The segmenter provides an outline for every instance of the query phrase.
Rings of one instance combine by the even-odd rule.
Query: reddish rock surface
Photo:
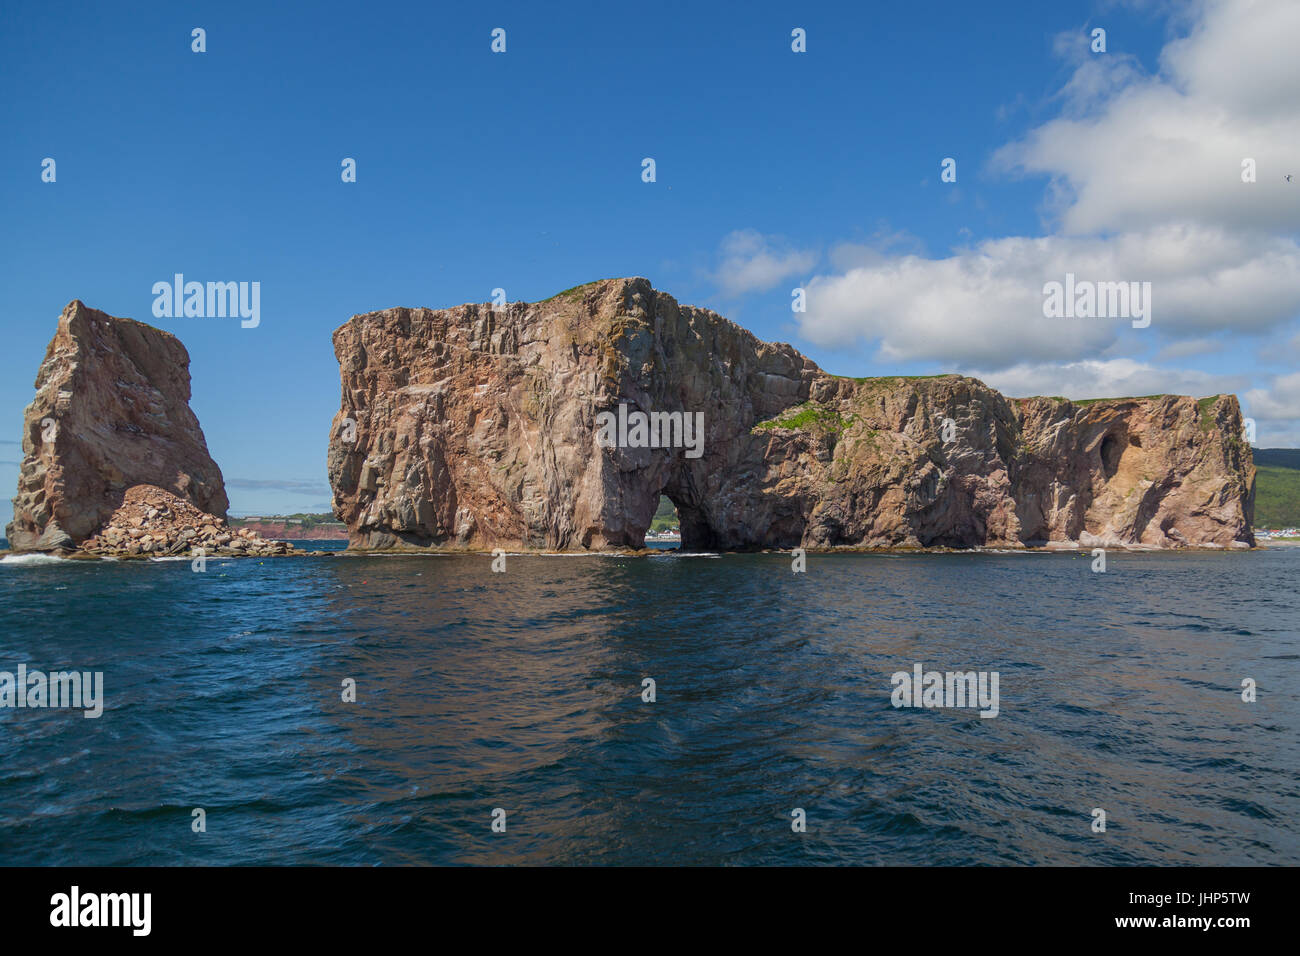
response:
[[[113,317],[74,301],[64,308],[35,380],[36,396],[25,412],[22,461],[13,519],[5,533],[13,550],[73,550],[110,525],[134,487],[147,486],[178,499],[213,523],[224,525],[228,504],[221,472],[209,454],[201,428],[188,404],[190,397],[189,354],[172,334],[130,319]],[[158,541],[167,541],[166,529],[160,527]]]
[[[577,550],[641,547],[661,492],[676,504],[686,549],[1056,546],[1251,547],[1255,472],[1235,396],[1201,400],[1176,396],[1077,403],[1046,398],[1010,399],[966,377],[848,379],[829,375],[788,345],[765,343],[713,312],[683,305],[637,278],[593,282],[540,303],[387,310],[354,317],[333,334],[342,383],[342,404],[333,422],[327,459],[336,515],[347,524],[352,547]],[[624,403],[645,412],[703,412],[706,433],[702,457],[690,459],[682,448],[598,448],[596,415]]]

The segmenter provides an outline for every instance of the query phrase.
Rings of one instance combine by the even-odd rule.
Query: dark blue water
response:
[[[0,710],[0,864],[828,863],[895,864],[1293,864],[1300,863],[1299,548],[1238,554],[1110,554],[1108,572],[1095,575],[1083,554],[810,555],[807,574],[792,574],[788,556],[509,557],[505,574],[492,574],[490,556],[325,557],[211,561],[205,574],[185,562],[0,564],[0,671],[32,666],[104,671],[106,709],[95,721],[68,710]],[[894,709],[889,675],[913,665],[1000,672],[1000,716],[981,720],[973,710]],[[1241,702],[1242,678],[1258,681],[1258,703]],[[1107,833],[1091,833],[1093,807],[1106,809]],[[805,808],[808,832],[792,833],[790,811]],[[657,702],[641,702],[642,678],[657,680]],[[192,809],[206,809],[207,832],[191,832]],[[357,681],[357,702],[340,700],[344,678]],[[491,832],[491,812],[506,810],[506,833]]]

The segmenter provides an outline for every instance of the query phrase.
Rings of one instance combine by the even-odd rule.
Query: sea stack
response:
[[[710,310],[684,306],[640,277],[593,282],[535,304],[470,305],[441,310],[398,308],[356,316],[333,333],[342,386],[342,404],[332,424],[327,461],[336,515],[347,525],[352,548],[577,551],[640,548],[662,492],[675,502],[686,549],[1005,547],[1253,547],[1254,470],[1236,397],[1161,396],[1081,402],[1045,397],[1011,399],[963,375],[853,379],[828,374],[788,345],[766,343]],[[702,443],[648,441],[625,428],[629,419],[674,415],[703,423]]]
[[[129,554],[174,553],[186,546],[179,538],[192,525],[196,533],[211,525],[214,539],[224,531],[228,502],[221,471],[209,454],[200,424],[188,405],[191,396],[188,353],[176,336],[132,319],[113,317],[74,300],[63,310],[35,381],[36,395],[24,414],[22,461],[13,518],[5,533],[15,551],[73,551],[90,542],[83,550]],[[114,521],[130,516],[132,535],[124,527],[121,541],[107,541],[100,531],[113,531]]]

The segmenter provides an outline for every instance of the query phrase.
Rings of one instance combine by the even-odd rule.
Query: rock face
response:
[[[637,277],[591,283],[536,304],[466,305],[446,310],[392,309],[354,317],[333,334],[342,382],[342,405],[332,424],[328,463],[336,515],[348,525],[351,547],[578,550],[640,547],[662,492],[676,504],[686,549],[1056,546],[1251,547],[1255,473],[1236,398],[1157,397],[1076,403],[1052,398],[1008,399],[974,379],[959,377],[850,379],[828,375],[788,345],[766,343],[709,310],[683,306]],[[622,405],[629,411],[703,413],[703,444],[698,458],[685,447],[634,447],[635,432],[618,447],[601,447],[603,414]]]
[[[96,533],[122,505],[128,489],[139,484],[163,489],[223,522],[229,505],[220,470],[209,455],[198,421],[190,409],[189,354],[172,334],[130,319],[112,317],[73,300],[63,311],[36,378],[36,396],[25,412],[22,462],[13,520],[5,532],[13,550],[71,550]]]

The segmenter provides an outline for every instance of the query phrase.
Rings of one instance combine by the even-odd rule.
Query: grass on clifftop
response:
[[[1197,403],[1200,413],[1200,429],[1207,432],[1213,429],[1215,423],[1211,413],[1211,409],[1220,396],[1217,395],[1199,399]]]
[[[596,280],[561,291],[542,301],[549,302],[559,299],[579,300],[581,297],[582,292],[592,286],[605,282],[612,281],[609,279]]]
[[[938,379],[958,376],[958,373],[941,373],[930,375],[895,375],[873,376],[850,376],[836,375],[832,377],[850,380],[860,384],[871,382],[881,382],[901,379],[906,381]]]
[[[807,402],[784,411],[774,418],[756,424],[754,428],[760,430],[786,429],[793,430],[821,430],[842,432],[854,423],[852,416],[846,419],[837,411],[812,402]]]
[[[1010,400],[1023,401],[1040,398],[1056,402],[1069,402],[1077,406],[1086,406],[1102,402],[1117,402],[1151,400],[1169,397],[1169,393],[1141,396],[1100,397],[1084,399],[1071,399],[1064,396],[1027,396]],[[963,378],[962,373],[951,372],[929,375],[892,375],[859,377],[838,375],[833,377],[851,380],[859,384],[874,383],[884,383],[897,380],[912,381],[942,379],[952,377]],[[1220,396],[1214,396],[1200,401],[1212,404]]]
[[[1104,397],[1085,399],[1058,399],[1064,401],[1069,401],[1073,404],[1079,406],[1085,406],[1103,402],[1141,401],[1158,399],[1167,397],[1168,393],[1158,394],[1139,396]]]

